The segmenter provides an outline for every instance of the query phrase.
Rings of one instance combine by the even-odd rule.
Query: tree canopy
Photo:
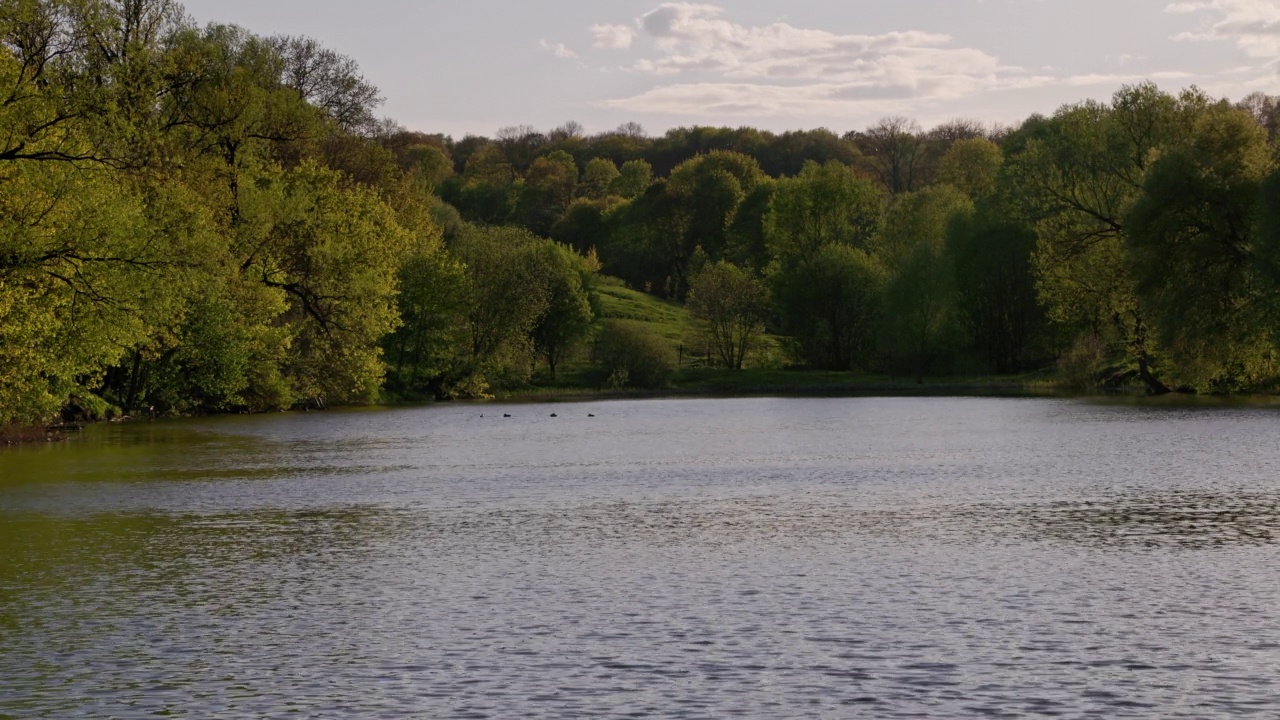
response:
[[[663,382],[673,370],[660,341],[624,323],[599,323],[599,277],[687,305],[699,319],[719,364],[741,369],[762,334],[776,335],[789,364],[920,376],[948,372],[1015,372],[1088,357],[1094,383],[1214,392],[1276,389],[1280,284],[1279,100],[1257,93],[1234,104],[1193,89],[1173,96],[1148,83],[1124,87],[1108,102],[1082,101],[999,134],[965,119],[927,130],[900,116],[842,134],[823,129],[775,133],[749,128],[681,127],[652,138],[634,123],[593,135],[572,121],[546,132],[519,125],[460,139],[405,129],[376,115],[382,97],[353,60],[304,36],[263,37],[230,25],[196,26],[172,0],[0,0],[0,424],[113,413],[258,410],[372,400],[387,392],[406,397],[472,396],[528,382],[544,368],[553,379],[568,359],[593,356],[607,382]]]

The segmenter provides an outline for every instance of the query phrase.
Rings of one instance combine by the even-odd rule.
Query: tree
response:
[[[621,178],[621,174],[616,165],[611,160],[604,158],[592,158],[583,170],[581,184],[579,190],[580,194],[591,199],[601,199],[610,194],[613,186]]]
[[[343,188],[340,175],[308,163],[288,172],[266,172],[246,189],[244,220],[237,249],[243,274],[282,294],[288,306],[283,318],[291,325],[292,335],[285,371],[298,398],[322,397],[337,400],[361,399],[378,388],[383,372],[378,340],[398,327],[396,278],[401,259],[412,247],[412,237],[398,222],[393,211],[370,190],[358,187]]]
[[[754,347],[770,313],[768,292],[764,283],[750,273],[726,261],[721,260],[706,267],[692,281],[688,302],[689,310],[706,325],[718,358],[725,366],[740,371],[746,358]]]
[[[371,133],[375,125],[374,109],[384,101],[378,89],[361,76],[357,63],[350,58],[322,46],[315,39],[293,36],[277,36],[270,40],[270,46],[281,59],[280,79],[283,84],[298,93],[301,99],[321,111],[347,133]]]
[[[922,380],[923,375],[945,369],[956,354],[959,333],[954,300],[953,273],[945,247],[946,228],[954,218],[973,213],[972,203],[959,191],[947,184],[896,196],[890,206],[884,229],[875,244],[877,255],[888,271],[884,300],[883,331],[884,342],[881,349],[894,366]]]
[[[467,268],[457,259],[442,250],[424,250],[413,254],[404,263],[399,272],[400,293],[397,300],[401,326],[382,343],[389,362],[388,388],[400,394],[411,396],[425,395],[442,399],[461,395],[480,394],[484,389],[475,385],[472,366],[467,355],[470,287]]]
[[[533,162],[541,153],[548,141],[547,137],[529,125],[503,127],[497,131],[495,145],[509,165],[518,173],[525,173]]]
[[[984,197],[994,191],[1003,161],[1003,157],[998,146],[986,139],[981,137],[957,140],[943,156],[939,163],[938,182],[950,184],[974,200]]]
[[[788,335],[793,354],[811,367],[835,370],[865,369],[874,359],[885,275],[883,268],[864,250],[844,244],[830,243],[818,248],[806,263],[775,266],[769,278],[784,332]]]
[[[875,176],[890,194],[910,192],[924,186],[930,180],[932,154],[918,124],[904,117],[896,116],[885,118],[864,132],[848,136],[857,143],[865,160],[865,165]]]
[[[736,211],[728,233],[728,243],[724,253],[725,257],[733,262],[758,273],[763,273],[770,260],[767,233],[767,219],[778,184],[772,180],[759,184],[743,198]]]
[[[471,226],[464,231],[454,249],[465,265],[468,278],[466,313],[468,374],[474,375],[479,385],[510,380],[524,380],[532,364],[534,349],[531,335],[538,322],[547,313],[551,295],[538,254],[539,239],[523,229]]]
[[[454,174],[452,161],[445,150],[433,145],[417,144],[409,147],[402,153],[399,160],[401,169],[410,173],[424,192],[432,193]]]
[[[580,254],[587,254],[595,248],[608,246],[610,241],[610,227],[607,217],[609,210],[619,201],[579,199],[572,204],[562,218],[553,226],[550,235],[557,241],[571,247]]]
[[[824,164],[808,163],[796,178],[778,181],[765,222],[765,233],[772,257],[779,260],[807,262],[821,247],[832,243],[866,248],[879,229],[883,211],[883,197],[871,182],[861,177],[846,166],[835,162]]]
[[[1048,309],[1050,318],[1087,333],[1108,332],[1136,365],[1136,375],[1152,394],[1169,391],[1156,368],[1157,347],[1148,310],[1138,295],[1126,261],[1126,215],[1139,194],[1147,172],[1160,150],[1177,143],[1189,121],[1209,103],[1199,92],[1186,92],[1179,99],[1160,92],[1152,85],[1138,85],[1117,92],[1110,106],[1091,102],[1063,108],[1051,119],[1027,124],[1023,137],[1011,137],[1009,145],[1022,148],[1007,161],[1009,186],[1021,200],[1023,213],[1036,224],[1039,240],[1035,261],[1039,297]]]
[[[156,329],[174,321],[180,305],[181,286],[163,282],[166,274],[172,277],[190,256],[199,256],[204,235],[166,222],[162,204],[149,209],[145,189],[103,166],[80,168],[64,162],[15,161],[0,165],[0,324],[0,422],[40,420],[56,412],[71,394],[88,396],[108,367],[119,361],[132,346],[146,340]]]
[[[557,366],[575,344],[587,334],[595,317],[590,297],[593,275],[600,268],[594,259],[580,256],[569,247],[543,240],[536,249],[543,281],[546,285],[548,293],[547,307],[532,329],[532,337],[535,348],[546,362],[552,379],[555,380]]]
[[[1043,331],[1047,318],[1037,302],[1032,260],[1037,240],[1036,231],[995,199],[978,202],[974,214],[959,214],[952,217],[947,232],[947,254],[953,269],[957,308],[977,355],[990,372],[1008,373],[1026,369],[1034,362],[1034,341]]]
[[[563,151],[554,151],[550,154],[535,159],[530,166],[520,190],[516,214],[519,223],[541,237],[549,234],[552,226],[565,212],[574,198],[578,177],[578,169],[572,157]]]
[[[611,184],[610,191],[614,194],[624,198],[633,198],[641,194],[648,188],[652,181],[652,169],[648,162],[641,160],[629,160],[622,165],[618,176]]]
[[[833,161],[846,165],[853,165],[861,160],[860,153],[855,143],[847,139],[843,139],[825,128],[808,131],[789,131],[777,136],[765,134],[766,142],[756,155],[764,171],[773,178],[794,176],[799,173],[808,162],[815,162],[820,165]]]
[[[687,161],[675,169],[668,181],[652,184],[642,198],[633,202],[627,216],[640,225],[633,241],[647,246],[661,266],[662,293],[682,299],[688,290],[690,260],[699,246],[713,260],[721,258],[725,252],[736,211],[746,192],[765,180],[753,158],[731,152],[713,152]]]
[[[1197,114],[1190,127],[1190,137],[1162,154],[1147,172],[1141,194],[1126,217],[1129,265],[1139,294],[1163,345],[1176,361],[1171,373],[1182,383],[1205,389],[1236,389],[1253,387],[1274,374],[1272,334],[1256,314],[1262,290],[1255,275],[1253,222],[1261,184],[1272,166],[1265,130],[1245,113],[1220,103]]]

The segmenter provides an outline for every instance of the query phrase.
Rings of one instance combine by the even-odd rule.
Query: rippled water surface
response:
[[[838,399],[659,400],[555,405],[473,405],[152,423],[94,428],[77,443],[0,451],[0,718],[246,717],[461,718],[587,717],[770,718],[1021,717],[1184,718],[1280,715],[1280,412],[1265,408],[1174,409],[1048,399]]]

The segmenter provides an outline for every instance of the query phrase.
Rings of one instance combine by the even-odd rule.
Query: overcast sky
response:
[[[411,129],[452,134],[492,134],[501,126],[527,124],[545,130],[574,119],[594,133],[633,120],[655,135],[680,124],[746,125],[775,130],[827,127],[838,132],[863,128],[888,115],[907,115],[927,126],[958,117],[1008,123],[1088,97],[1105,99],[1122,84],[1150,78],[1169,91],[1195,84],[1217,96],[1238,98],[1255,90],[1280,95],[1280,0],[849,0],[725,1],[711,4],[583,0],[417,0],[186,0],[184,5],[197,22],[235,23],[260,34],[306,34],[357,60],[367,78],[380,87],[387,100],[381,111]]]

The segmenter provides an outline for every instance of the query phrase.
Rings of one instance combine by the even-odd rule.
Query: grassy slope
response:
[[[1042,374],[1002,377],[927,378],[922,385],[914,380],[847,372],[786,370],[776,367],[756,367],[739,372],[705,366],[699,347],[697,323],[681,304],[615,285],[606,285],[598,288],[601,319],[619,319],[639,324],[668,341],[674,356],[684,346],[681,367],[672,389],[658,393],[644,392],[635,394],[855,394],[859,393],[922,394],[1023,394],[1052,391],[1051,379]],[[585,349],[564,362],[554,383],[544,371],[535,378],[538,388],[515,393],[527,397],[589,395],[598,394],[590,379],[589,352]],[[764,356],[780,357],[777,337],[765,336],[763,344]]]
[[[602,319],[622,319],[642,324],[671,343],[674,350],[687,340],[694,324],[687,310],[677,302],[661,299],[641,292],[618,286],[606,286],[598,288],[598,294]]]

